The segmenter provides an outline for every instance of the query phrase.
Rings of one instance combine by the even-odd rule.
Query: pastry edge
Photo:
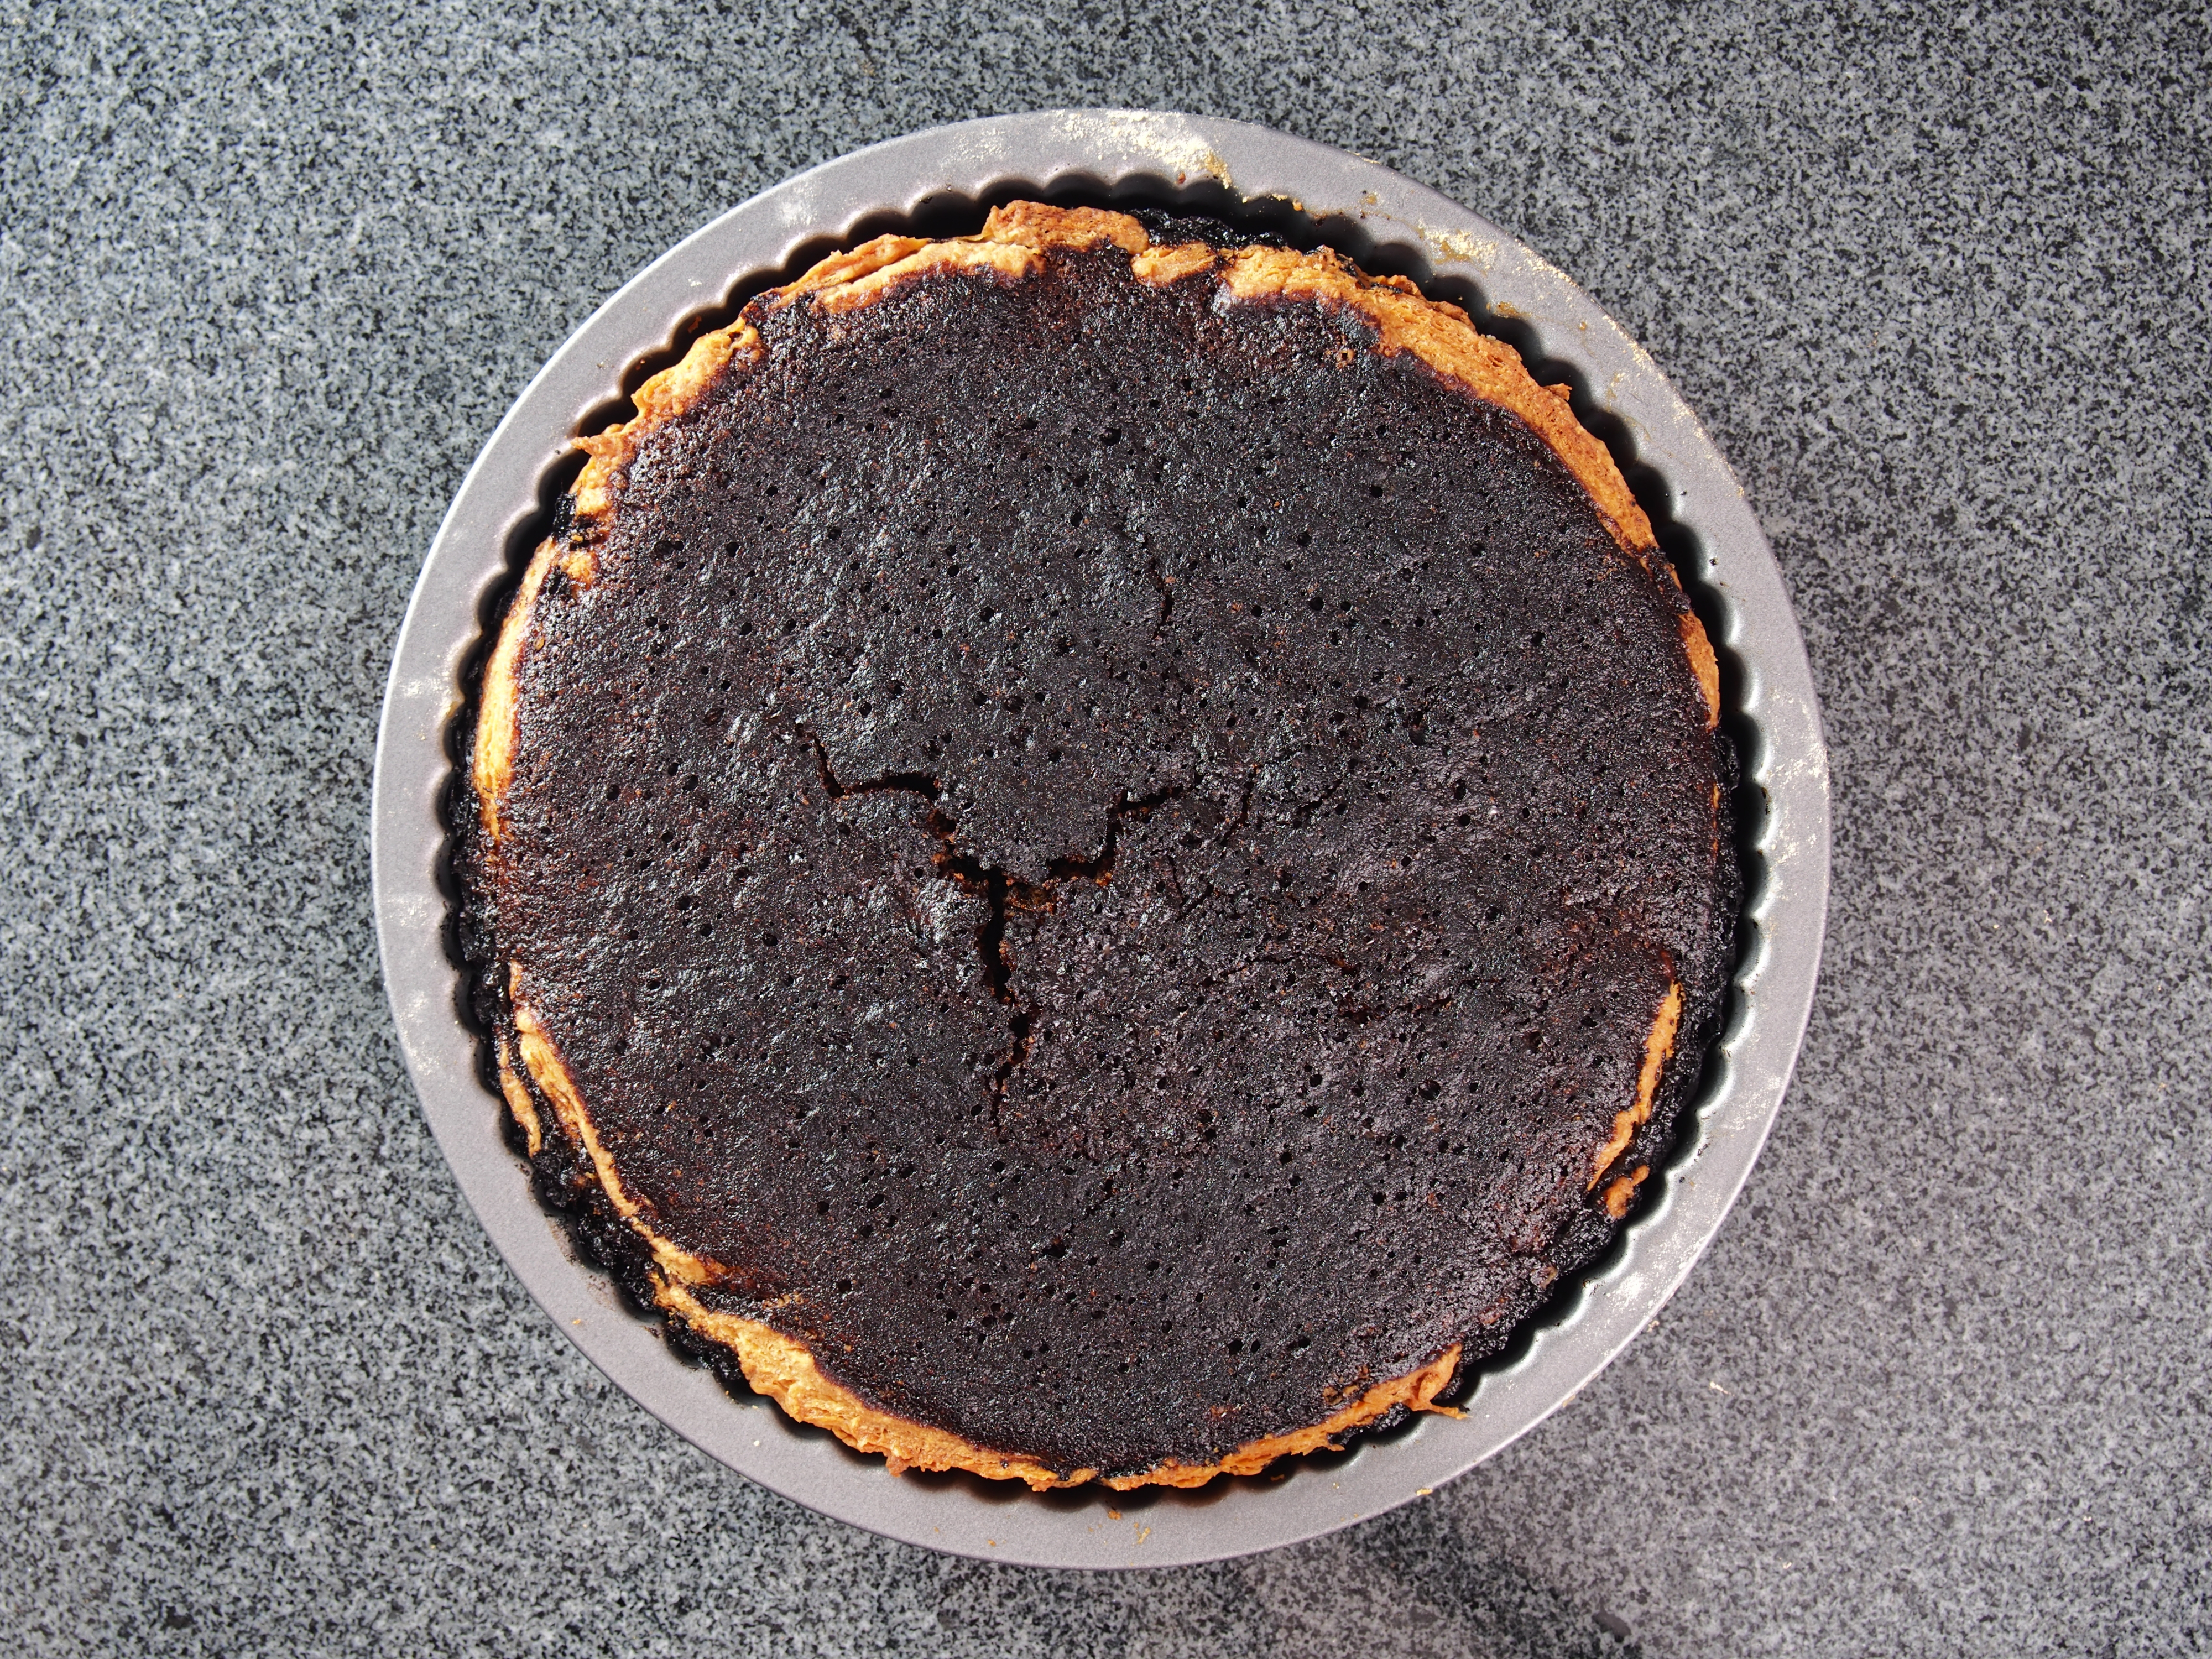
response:
[[[1016,280],[1039,269],[1046,249],[1112,244],[1129,253],[1139,280],[1165,283],[1218,270],[1224,289],[1241,301],[1278,296],[1340,305],[1367,319],[1385,354],[1407,353],[1474,394],[1522,420],[1577,478],[1626,553],[1656,553],[1653,529],[1604,446],[1574,418],[1561,390],[1538,386],[1512,347],[1479,333],[1462,307],[1423,298],[1406,278],[1365,278],[1326,247],[1313,254],[1261,246],[1224,252],[1200,243],[1154,246],[1139,222],[1124,214],[1019,202],[995,210],[979,236],[939,242],[889,235],[823,260],[758,302],[771,311],[806,299],[834,314],[859,309],[925,276],[963,270]],[[761,1322],[708,1309],[691,1291],[727,1277],[727,1271],[658,1235],[622,1185],[557,1048],[511,980],[507,1000],[514,1026],[495,1052],[501,1093],[533,1156],[545,1133],[524,1074],[587,1159],[607,1200],[651,1252],[653,1299],[662,1311],[734,1355],[748,1382],[798,1420],[825,1428],[857,1450],[883,1454],[890,1470],[961,1468],[990,1479],[1023,1480],[1035,1491],[1097,1480],[1118,1491],[1149,1485],[1198,1487],[1219,1474],[1254,1474],[1278,1458],[1328,1449],[1395,1408],[1459,1414],[1437,1400],[1455,1376],[1463,1346],[1456,1342],[1419,1368],[1371,1385],[1352,1405],[1310,1426],[1247,1442],[1210,1465],[1166,1464],[1110,1478],[1088,1468],[1063,1474],[1019,1454],[1006,1455],[873,1407],[825,1375],[805,1345]],[[542,543],[526,567],[485,667],[470,775],[486,848],[495,855],[502,838],[500,805],[511,779],[520,714],[519,669],[539,592],[556,566],[574,585],[588,586],[596,568],[588,535]],[[607,509],[640,440],[688,410],[732,363],[757,362],[764,349],[757,328],[744,317],[699,337],[681,362],[648,379],[634,396],[637,417],[575,442],[590,458],[572,490],[577,530],[586,532]],[[1683,1013],[1681,988],[1671,975],[1646,1045],[1635,1098],[1594,1158],[1585,1191],[1595,1191],[1652,1115]],[[1683,647],[1713,728],[1720,717],[1717,659],[1699,620],[1685,608],[1679,618]],[[1613,1221],[1622,1220],[1650,1169],[1645,1164],[1607,1183],[1600,1200]]]
[[[1370,323],[1385,355],[1411,354],[1446,379],[1522,421],[1575,477],[1625,551],[1641,557],[1657,554],[1656,534],[1607,449],[1575,418],[1561,388],[1538,385],[1513,347],[1480,333],[1462,307],[1425,298],[1405,277],[1367,278],[1328,247],[1311,253],[1262,246],[1222,252],[1201,242],[1157,245],[1135,218],[1113,211],[1018,202],[994,209],[978,236],[934,241],[890,234],[821,260],[794,281],[755,301],[767,313],[804,301],[835,315],[860,309],[925,276],[965,270],[1016,281],[1041,269],[1047,250],[1112,245],[1129,253],[1137,279],[1162,285],[1216,271],[1225,292],[1238,300],[1303,299],[1353,311]],[[644,438],[690,409],[732,365],[757,362],[765,347],[748,314],[700,337],[679,362],[648,378],[634,395],[636,416],[574,442],[590,457],[573,488],[573,517],[580,529],[593,526],[613,505],[619,481]],[[566,545],[551,538],[536,550],[507,611],[484,676],[473,775],[488,842],[500,842],[499,799],[507,782],[518,708],[515,672],[539,589],[556,563],[575,586],[589,585],[596,566],[588,536]],[[1686,607],[1678,616],[1683,650],[1703,698],[1709,731],[1718,725],[1722,700],[1717,656],[1701,621]]]
[[[1012,282],[1036,272],[1048,250],[1112,245],[1130,254],[1133,276],[1160,285],[1215,271],[1224,291],[1238,301],[1304,300],[1354,312],[1374,329],[1384,356],[1412,355],[1440,375],[1523,422],[1577,479],[1626,553],[1657,556],[1656,532],[1607,449],[1572,413],[1565,388],[1540,386],[1512,346],[1480,332],[1462,307],[1426,298],[1404,276],[1368,277],[1326,246],[1311,252],[1264,246],[1219,251],[1202,242],[1154,244],[1141,222],[1124,213],[1019,201],[994,209],[976,236],[936,240],[888,234],[819,261],[799,278],[755,301],[768,313],[805,300],[830,315],[859,310],[927,276],[983,271]],[[577,520],[594,521],[612,505],[618,480],[642,438],[688,410],[732,362],[757,362],[764,347],[748,315],[699,337],[679,362],[647,380],[633,397],[637,416],[574,441],[591,457],[573,489]],[[1716,656],[1700,621],[1686,609],[1680,621],[1685,651],[1705,701],[1708,729],[1717,726],[1721,708]]]

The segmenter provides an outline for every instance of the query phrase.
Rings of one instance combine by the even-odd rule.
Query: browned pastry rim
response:
[[[828,317],[856,311],[912,283],[952,271],[987,271],[1015,282],[1041,270],[1045,250],[1111,244],[1128,253],[1139,280],[1164,284],[1211,272],[1227,296],[1241,302],[1279,296],[1356,313],[1371,326],[1381,354],[1411,354],[1440,375],[1523,422],[1573,474],[1623,550],[1641,556],[1656,546],[1652,527],[1605,447],[1575,419],[1562,388],[1540,386],[1510,347],[1481,334],[1459,307],[1424,298],[1405,278],[1370,278],[1325,247],[1312,253],[1267,246],[1219,250],[1199,241],[1157,246],[1138,220],[1119,213],[1018,203],[996,210],[978,236],[938,240],[887,235],[828,258],[758,302],[770,311],[801,303]],[[827,1429],[859,1451],[883,1454],[891,1471],[961,1469],[1041,1489],[1101,1480],[1114,1488],[1201,1486],[1218,1474],[1254,1474],[1279,1457],[1339,1446],[1342,1437],[1397,1410],[1452,1412],[1437,1398],[1454,1378],[1462,1350],[1455,1344],[1404,1375],[1376,1380],[1322,1421],[1245,1443],[1210,1465],[1165,1464],[1106,1478],[1089,1468],[1064,1473],[876,1408],[823,1373],[806,1345],[760,1322],[709,1309],[694,1292],[731,1278],[732,1269],[686,1250],[656,1231],[648,1213],[627,1190],[563,1056],[532,1006],[531,989],[518,972],[508,986],[513,1025],[499,1037],[495,1057],[501,1091],[532,1154],[544,1143],[547,1111],[584,1154],[610,1206],[647,1247],[652,1299],[672,1320],[733,1355],[749,1382],[796,1419]],[[648,380],[635,394],[636,417],[577,442],[591,457],[574,488],[574,536],[545,543],[531,560],[484,671],[471,762],[486,856],[496,861],[502,848],[501,802],[512,779],[517,732],[518,667],[538,591],[556,568],[580,588],[595,576],[592,531],[616,507],[640,441],[690,407],[733,362],[757,361],[763,349],[753,325],[743,319],[700,337],[680,362]],[[1603,1183],[1646,1118],[1676,1037],[1682,988],[1672,983],[1649,1031],[1636,1097],[1593,1161],[1588,1188]],[[1701,626],[1685,611],[1682,642],[1713,724],[1719,705],[1716,659]],[[1650,1170],[1642,1166],[1607,1184],[1602,1202],[1617,1220]]]

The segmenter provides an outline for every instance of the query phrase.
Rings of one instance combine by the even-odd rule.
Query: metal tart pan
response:
[[[1826,755],[1809,666],[1778,566],[1730,470],[1654,362],[1565,276],[1485,218],[1370,161],[1254,125],[1163,113],[1061,110],[969,121],[884,143],[814,167],[732,210],[652,263],[599,308],[552,357],[500,423],[462,483],[421,572],[395,650],[379,734],[372,805],[374,908],[386,982],[405,1060],[435,1136],[469,1200],[508,1264],[561,1330],[639,1404],[719,1462],[815,1510],[910,1543],[981,1559],[1067,1568],[1158,1567],[1232,1557],[1306,1540],[1398,1506],[1464,1474],[1564,1406],[1653,1318],[1718,1231],[1781,1107],[1814,997],[1826,915],[1830,831]],[[1728,720],[1744,767],[1739,814],[1747,893],[1730,1012],[1662,1176],[1621,1237],[1481,1370],[1460,1420],[1429,1415],[1340,1454],[1291,1461],[1271,1477],[1223,1479],[1197,1490],[1044,1493],[961,1475],[898,1476],[678,1358],[574,1248],[504,1139],[502,1103],[484,1085],[450,940],[443,796],[453,775],[456,718],[506,590],[576,467],[569,441],[624,414],[626,392],[744,298],[838,247],[891,228],[973,228],[982,204],[1018,196],[1183,207],[1328,242],[1375,270],[1403,273],[1515,343],[1544,381],[1571,380],[1577,413],[1610,444],[1658,526],[1722,656]]]

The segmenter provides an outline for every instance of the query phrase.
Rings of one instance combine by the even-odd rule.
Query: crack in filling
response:
[[[805,727],[821,783],[829,799],[841,800],[875,793],[909,793],[933,803],[921,825],[939,843],[932,861],[940,874],[987,902],[987,919],[974,931],[982,983],[994,1000],[1009,1010],[1010,1042],[1006,1056],[996,1068],[991,1087],[994,1109],[1003,1101],[1010,1079],[1031,1054],[1036,1010],[1013,989],[1014,957],[1005,936],[1012,913],[1048,914],[1057,906],[1056,882],[1085,880],[1103,888],[1113,883],[1122,823],[1133,817],[1142,823],[1161,806],[1185,793],[1182,785],[1167,786],[1139,797],[1124,796],[1106,809],[1104,837],[1096,857],[1062,856],[1049,861],[1046,882],[1033,882],[959,848],[957,820],[943,807],[943,784],[925,772],[895,772],[849,785],[839,779],[817,732]],[[1252,781],[1247,780],[1243,809],[1249,812]]]
[[[1174,609],[1175,597],[1172,578],[1165,575],[1158,556],[1148,556],[1146,568],[1146,574],[1158,596],[1160,608],[1153,627],[1156,635],[1164,635],[1168,627]]]

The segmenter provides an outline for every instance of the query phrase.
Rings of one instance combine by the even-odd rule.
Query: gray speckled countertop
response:
[[[2212,51],[2199,8],[1790,8],[1073,5],[600,9],[57,7],[0,1],[0,1620],[37,1653],[1270,1655],[2173,1654],[2212,1645],[2208,1408],[2208,567]],[[1796,1087],[1766,1156],[1715,1250],[1650,1334],[1544,1429],[1435,1498],[1314,1545],[1220,1567],[1108,1577],[1038,1573],[934,1557],[826,1522],[714,1467],[611,1391],[515,1287],[457,1194],[401,1073],[377,977],[366,880],[367,779],[386,654],[422,552],[464,467],[529,374],[624,276],[718,210],[793,170],[880,137],[971,114],[1068,103],[1173,107],[1267,123],[1380,158],[1505,223],[1582,281],[1665,365],[1740,471],[1795,589],[1830,722],[1839,832],[1826,976]]]

